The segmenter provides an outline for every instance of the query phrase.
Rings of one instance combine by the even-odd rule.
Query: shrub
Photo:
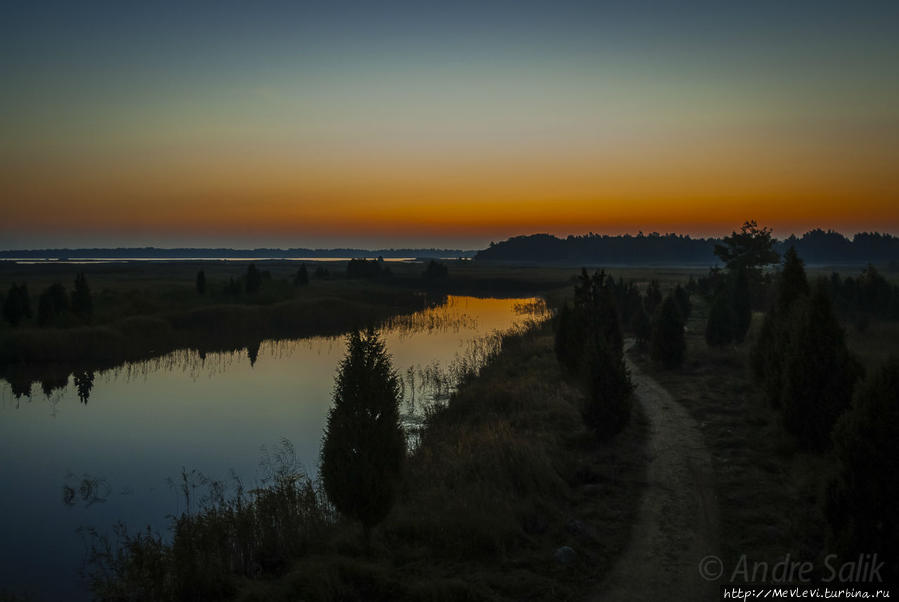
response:
[[[855,558],[862,554],[877,553],[879,559],[888,561],[883,577],[887,582],[899,579],[899,505],[895,504],[899,496],[899,439],[896,435],[899,424],[899,356],[894,356],[860,386],[853,400],[850,410],[838,421],[833,434],[834,449],[839,465],[839,472],[830,482],[827,490],[826,515],[831,527],[835,548],[845,558]]]
[[[785,349],[782,377],[783,390],[781,399],[785,427],[796,436],[803,448],[821,450],[830,446],[832,428],[838,418],[849,406],[854,385],[861,372],[861,367],[851,356],[845,343],[843,330],[833,313],[826,287],[819,285],[810,299],[798,301],[792,311],[789,337]]]
[[[93,306],[91,293],[84,273],[80,272],[76,276],[74,285],[74,289],[71,295],[71,310],[84,321],[90,321],[93,311]]]
[[[587,345],[584,371],[586,398],[582,411],[582,416],[586,425],[592,429],[601,439],[606,439],[621,431],[627,423],[631,412],[633,387],[620,349],[610,348],[607,342],[594,337]]]
[[[64,287],[59,283],[54,283],[42,292],[38,300],[38,311],[37,320],[39,325],[43,326],[47,325],[56,320],[67,312],[69,308],[69,300]]]
[[[347,337],[347,355],[341,363],[334,393],[334,403],[328,415],[321,455],[321,475],[328,497],[341,514],[361,521],[367,541],[371,528],[383,520],[393,505],[401,469],[406,453],[406,442],[399,415],[399,383],[383,343],[373,330],[369,329],[363,336],[357,330]]]
[[[305,264],[301,264],[294,278],[294,286],[304,286],[308,285],[309,281],[309,277],[307,269]]]
[[[13,283],[11,286],[3,304],[3,309],[4,319],[13,326],[18,325],[23,320],[32,316],[29,293],[25,284],[19,285]]]

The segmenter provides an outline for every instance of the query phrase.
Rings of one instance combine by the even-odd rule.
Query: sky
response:
[[[0,248],[84,246],[411,247],[479,248],[517,234],[660,231],[707,235],[728,233],[749,218],[771,227],[780,238],[818,226],[848,233],[870,230],[899,233],[899,2],[528,2],[390,2],[249,2],[42,2],[3,0],[0,32]]]

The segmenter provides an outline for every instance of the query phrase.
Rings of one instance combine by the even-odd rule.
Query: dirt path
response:
[[[649,424],[647,482],[629,544],[609,575],[591,600],[604,602],[674,600],[692,601],[717,600],[718,586],[702,579],[697,566],[706,555],[717,554],[717,507],[711,461],[697,424],[682,405],[673,400],[667,391],[628,360],[637,402],[645,414]]]

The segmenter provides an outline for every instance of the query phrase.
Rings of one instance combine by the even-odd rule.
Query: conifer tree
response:
[[[791,313],[790,327],[784,350],[782,381],[782,399],[784,426],[796,436],[804,448],[823,451],[830,445],[832,429],[838,418],[849,407],[855,382],[861,374],[861,367],[851,355],[845,343],[843,330],[833,313],[827,287],[819,282],[811,298],[797,301]]]
[[[250,264],[247,269],[245,281],[245,291],[250,294],[256,293],[261,289],[262,283],[262,275],[254,264]]]
[[[840,418],[833,432],[834,451],[839,464],[839,471],[827,488],[826,515],[833,534],[833,549],[845,558],[855,558],[862,554],[877,553],[880,559],[887,561],[882,577],[887,582],[899,580],[899,504],[895,504],[899,496],[899,437],[895,436],[899,428],[899,356],[893,356],[858,388],[849,411]]]
[[[38,308],[37,321],[39,325],[45,326],[54,322],[69,310],[69,299],[62,284],[58,283],[54,283],[42,292],[38,299]]]
[[[393,505],[401,469],[406,455],[406,442],[399,415],[399,382],[383,343],[373,330],[369,329],[364,335],[356,331],[347,336],[347,355],[341,362],[325,430],[321,458],[321,475],[328,497],[339,512],[362,523],[367,542],[372,527],[383,520]]]
[[[83,320],[90,321],[93,311],[93,305],[91,293],[84,272],[80,272],[76,276],[74,285],[74,289],[71,295],[71,307],[73,312]]]
[[[309,281],[309,277],[307,269],[305,264],[301,264],[297,271],[295,276],[294,281],[295,286],[304,286],[308,285]]]

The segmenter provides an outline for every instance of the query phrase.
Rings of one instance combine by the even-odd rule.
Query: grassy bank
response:
[[[360,526],[334,516],[313,483],[293,475],[263,491],[219,501],[190,516],[177,519],[173,545],[145,536],[129,539],[121,557],[99,555],[96,589],[112,600],[117,592],[140,591],[144,599],[330,600],[578,600],[599,582],[627,541],[643,480],[645,424],[638,414],[626,430],[602,446],[583,426],[579,411],[582,394],[562,377],[556,361],[550,327],[546,325],[504,337],[501,348],[476,377],[469,376],[447,403],[429,411],[419,442],[405,466],[399,498],[388,518],[375,531],[370,549],[363,542]],[[178,589],[206,584],[215,592]],[[276,516],[278,529],[269,529]]]

